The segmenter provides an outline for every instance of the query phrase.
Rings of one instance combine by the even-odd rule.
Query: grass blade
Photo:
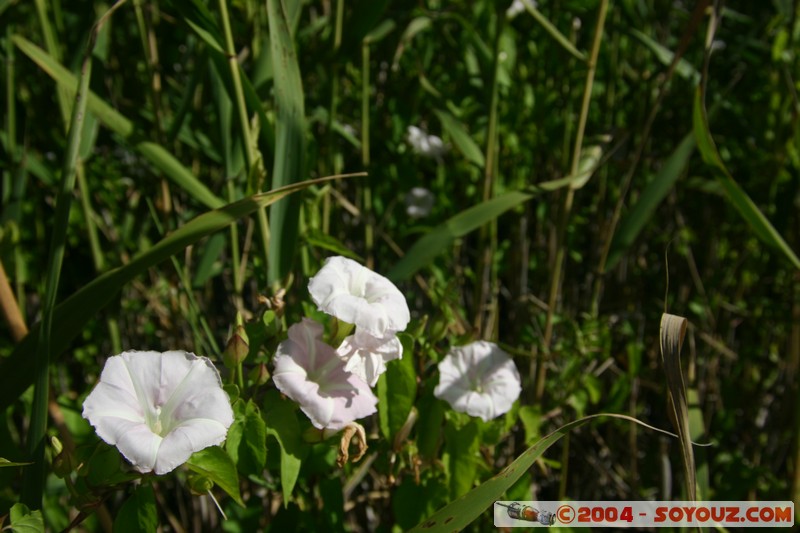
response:
[[[688,322],[684,317],[664,313],[661,320],[660,335],[661,354],[668,387],[670,414],[677,431],[680,440],[687,494],[687,498],[692,501],[696,500],[696,477],[694,457],[689,425],[689,412],[687,392],[680,361],[680,354]]]
[[[541,183],[528,192],[517,191],[509,192],[472,207],[456,215],[421,238],[412,246],[404,257],[400,259],[386,277],[396,281],[408,279],[420,269],[426,266],[438,255],[448,250],[456,239],[465,235],[498,217],[510,209],[532,198],[542,192],[555,190],[562,187],[569,186],[575,179],[571,176],[562,179]]]
[[[614,235],[609,256],[606,267],[607,271],[613,269],[625,252],[634,242],[642,230],[650,221],[657,208],[675,184],[686,167],[696,145],[694,134],[690,132],[685,137],[653,179],[646,186],[640,195],[636,204],[621,222],[618,231]]]
[[[460,152],[469,160],[477,165],[478,167],[483,168],[485,164],[485,157],[477,143],[472,139],[463,126],[455,117],[441,110],[433,110],[441,122],[444,130],[448,132],[454,143]]]
[[[275,155],[273,170],[273,188],[287,185],[305,174],[304,168],[305,154],[305,123],[303,90],[298,63],[285,6],[281,0],[267,0],[271,50],[274,71],[275,95],[277,111]],[[280,281],[287,275],[291,265],[298,235],[299,211],[299,197],[292,197],[276,203],[270,209],[271,236],[269,247],[268,282],[272,284]]]
[[[712,167],[716,178],[722,186],[728,198],[744,219],[753,229],[759,239],[782,252],[796,268],[800,269],[800,260],[794,252],[766,217],[742,188],[736,182],[730,174],[720,156],[710,131],[703,101],[703,88],[698,87],[695,94],[693,117],[694,132],[700,152],[705,162]]]
[[[87,101],[88,110],[107,127],[116,133],[134,143],[135,149],[176,184],[201,203],[210,208],[215,209],[224,205],[223,201],[215,195],[172,155],[160,145],[149,142],[137,142],[137,137],[133,123],[111,107],[95,94],[89,91]],[[77,81],[76,77],[44,51],[20,35],[15,35],[12,39],[18,48],[56,81],[59,87],[64,87],[70,95],[74,95],[77,88]]]
[[[537,442],[520,455],[517,459],[498,474],[458,499],[450,503],[416,526],[410,531],[415,532],[423,531],[433,533],[459,531],[471,523],[483,512],[490,508],[494,501],[500,500],[503,494],[524,474],[529,471],[535,461],[539,458],[555,443],[568,433],[593,419],[610,417],[629,421],[662,433],[671,434],[628,416],[616,414],[596,414],[587,416],[562,426]]]
[[[575,48],[568,38],[561,33],[543,14],[536,9],[535,3],[529,0],[523,0],[526,9],[543,28],[567,51],[579,60],[585,62],[587,61],[586,55]]]
[[[652,51],[660,62],[668,68],[674,60],[674,53],[634,27],[630,33],[639,40]],[[682,58],[678,60],[675,70],[680,76],[693,82],[693,84],[698,84],[700,80],[700,73],[686,59]]]

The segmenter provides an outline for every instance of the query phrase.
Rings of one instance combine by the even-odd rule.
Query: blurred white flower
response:
[[[383,338],[405,329],[410,319],[410,312],[404,296],[391,281],[352,260],[341,256],[329,257],[317,274],[309,280],[308,289],[312,299],[320,310],[356,327],[375,337]]]
[[[440,157],[445,153],[446,149],[441,138],[437,136],[428,134],[416,126],[408,126],[407,130],[406,139],[416,153],[424,156],[437,158]]]
[[[434,204],[434,194],[429,190],[422,187],[413,187],[407,194],[405,198],[406,208],[407,214],[412,218],[421,218],[427,216],[430,212]]]
[[[511,357],[492,342],[478,341],[465,346],[452,348],[448,354],[439,364],[440,380],[433,393],[436,397],[447,401],[455,411],[462,412],[488,421],[509,411],[521,392],[521,386],[519,373]]]
[[[297,403],[317,429],[340,430],[355,420],[368,416],[376,412],[377,399],[365,381],[345,370],[345,361],[339,357],[334,349],[322,341],[323,326],[310,319],[304,318],[301,323],[293,324],[288,331],[288,339],[279,345],[274,361],[273,381],[279,390]]]
[[[514,0],[510,7],[506,11],[506,16],[509,20],[514,18],[525,10],[525,4],[523,0]],[[537,3],[533,0],[530,1],[535,8]]]
[[[375,337],[357,328],[355,335],[347,336],[337,350],[338,355],[346,361],[345,370],[352,372],[370,385],[374,387],[379,377],[386,369],[385,363],[392,360],[402,358],[403,347],[398,337],[393,334],[389,337],[381,338]]]
[[[94,427],[99,437],[110,445],[116,446],[125,458],[141,473],[166,474],[186,462],[193,453],[224,441],[234,417],[229,398],[222,388],[219,373],[209,359],[182,351],[155,352],[151,351],[128,351],[107,360],[97,385],[84,401],[83,415]]]

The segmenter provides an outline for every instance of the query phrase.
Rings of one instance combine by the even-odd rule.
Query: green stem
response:
[[[539,364],[537,365],[536,396],[537,401],[543,397],[547,368],[545,361],[548,356],[553,333],[553,320],[560,291],[563,266],[566,252],[565,234],[574,199],[574,189],[569,187],[564,197],[557,228],[557,248],[549,292],[548,306]],[[588,66],[581,108],[572,156],[572,162],[569,175],[576,175],[579,169],[580,158],[590,104],[596,67],[608,5],[608,0],[601,0]]]
[[[337,152],[334,148],[333,136],[333,126],[336,120],[338,101],[340,71],[338,58],[334,57],[332,64],[332,78],[330,110],[327,127],[328,146],[330,150],[330,163],[333,175],[341,172],[341,167]],[[341,41],[343,22],[343,0],[337,0],[336,11],[336,22],[333,47],[334,56],[337,55],[341,45]],[[323,198],[323,207],[321,228],[323,233],[328,235],[330,226],[331,198],[329,190],[326,190]]]
[[[3,176],[3,202],[4,216],[18,224],[22,213],[21,206],[25,185],[25,170],[17,153],[16,132],[16,98],[15,61],[15,47],[11,38],[14,32],[14,25],[8,24],[6,32],[6,115],[7,149],[9,156],[8,167]],[[25,271],[21,246],[15,246],[13,250],[13,265],[14,291],[21,315],[25,316],[25,291],[24,287]]]
[[[362,163],[364,170],[368,171],[370,163],[370,147],[369,138],[370,134],[369,95],[369,84],[370,80],[369,67],[370,50],[368,41],[364,40],[362,44]],[[373,252],[374,238],[372,222],[372,198],[371,179],[367,178],[364,183],[363,196],[363,206],[365,225],[365,236],[366,266],[372,269],[374,263]]]
[[[232,80],[239,122],[242,138],[248,179],[248,183],[262,183],[261,159],[250,128],[249,119],[241,78],[239,66],[233,40],[231,27],[227,9],[226,0],[218,0],[225,40],[226,53]],[[269,261],[269,227],[265,208],[258,208],[257,216],[262,242],[262,248],[265,264]]]
[[[479,249],[483,251],[483,256],[478,265],[477,307],[475,317],[475,327],[479,338],[486,338],[487,333],[491,336],[494,332],[494,326],[497,315],[496,295],[495,290],[497,279],[493,261],[497,243],[497,223],[495,218],[487,227],[481,227],[479,237]],[[496,168],[497,142],[498,75],[500,60],[500,39],[506,18],[504,12],[500,11],[496,15],[492,70],[488,128],[486,145],[483,190],[483,202],[487,201],[494,196]],[[483,316],[488,313],[485,322]]]
[[[231,241],[231,254],[233,274],[234,291],[237,295],[241,296],[243,289],[243,277],[240,272],[240,268],[241,260],[238,233],[238,225],[234,223],[230,225]],[[236,200],[235,195],[234,185],[232,180],[228,179],[227,184],[228,199],[231,203]]]
[[[237,365],[235,374],[237,378],[239,390],[244,392],[244,376],[243,365],[241,362]]]
[[[17,165],[16,126],[16,106],[15,97],[16,93],[15,78],[15,48],[11,38],[13,34],[13,25],[9,24],[6,31],[6,48],[5,52],[6,56],[6,120],[7,146],[10,161],[8,174],[12,176]],[[11,193],[11,187],[4,187],[4,202],[7,200],[6,195]]]

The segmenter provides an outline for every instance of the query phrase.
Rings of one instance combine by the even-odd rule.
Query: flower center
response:
[[[161,407],[156,405],[154,415],[155,413],[155,418],[151,425],[152,431],[156,434],[163,437],[164,435],[162,434],[164,429],[161,418]]]

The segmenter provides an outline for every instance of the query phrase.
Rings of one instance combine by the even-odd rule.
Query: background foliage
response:
[[[601,1],[551,0],[510,17],[507,2],[271,1],[131,0],[98,33],[88,100],[56,303],[84,289],[82,299],[54,314],[49,431],[73,449],[96,446],[96,437],[79,413],[106,357],[125,349],[186,349],[218,360],[238,311],[252,322],[247,371],[268,363],[284,327],[313,311],[304,285],[327,255],[347,254],[394,279],[407,296],[413,317],[402,363],[393,363],[378,390],[381,399],[396,392],[399,406],[366,422],[371,451],[362,462],[337,469],[334,443],[289,444],[309,423],[269,385],[251,390],[237,413],[241,433],[266,442],[266,452],[228,444],[239,475],[243,507],[220,493],[229,531],[292,527],[407,529],[500,470],[547,433],[586,414],[623,413],[669,430],[666,383],[658,349],[659,318],[666,309],[691,321],[684,350],[692,438],[714,444],[695,453],[700,498],[722,500],[798,500],[798,369],[800,365],[800,276],[797,269],[800,193],[797,4],[783,0],[722,6],[668,1],[631,0]],[[1,261],[24,323],[30,328],[42,315],[59,187],[77,76],[91,27],[110,5],[99,2],[0,1],[4,69]],[[590,423],[553,445],[507,493],[507,499],[683,499],[680,442],[614,418]],[[523,377],[523,397],[510,414],[488,424],[456,414],[432,395],[438,362],[450,347],[480,338],[497,341],[514,356]],[[0,457],[23,462],[32,406],[34,335],[18,345],[18,332],[4,320],[0,339],[3,421],[0,425]],[[126,501],[155,501],[159,521],[176,529],[213,529],[220,520],[208,498],[191,495],[186,472],[145,489],[111,491],[81,527],[104,530]],[[369,176],[318,183],[269,207],[254,204],[202,228],[174,248],[153,245],[210,209],[289,183],[363,169]],[[61,531],[75,518],[67,485],[52,473],[47,481],[43,511],[48,527]],[[419,155],[405,139],[411,124],[443,138],[448,150],[438,158]],[[1,468],[0,516],[20,498],[21,468]],[[404,197],[414,187],[427,187],[436,199],[427,217],[411,218]],[[305,450],[292,491],[280,451],[295,445]],[[268,298],[280,316],[263,312]],[[486,527],[492,518],[485,514],[473,528]],[[403,427],[412,406],[417,422]],[[706,142],[707,127],[719,154]]]

